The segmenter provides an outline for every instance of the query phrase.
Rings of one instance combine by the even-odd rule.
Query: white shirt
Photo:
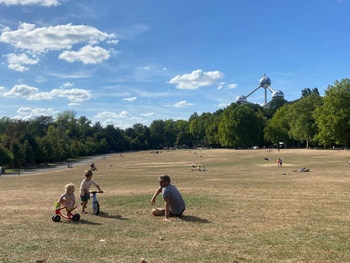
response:
[[[85,193],[89,191],[89,189],[92,184],[96,186],[97,186],[97,183],[92,179],[91,179],[88,181],[87,182],[85,178],[81,183],[80,188],[80,195],[85,195]]]

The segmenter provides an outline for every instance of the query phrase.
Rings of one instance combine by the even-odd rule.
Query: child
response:
[[[75,205],[75,193],[74,195],[75,188],[74,184],[70,183],[65,186],[65,193],[62,194],[59,199],[57,203],[57,208],[59,208],[62,204],[62,206],[67,208],[68,211],[73,210]]]
[[[82,208],[82,214],[87,214],[85,211],[86,206],[88,201],[90,198],[90,194],[89,189],[92,184],[96,186],[96,187],[99,191],[99,193],[103,193],[103,192],[98,184],[92,178],[93,173],[92,172],[91,170],[87,170],[84,172],[85,178],[81,183],[80,188],[80,196],[82,203],[81,202]]]

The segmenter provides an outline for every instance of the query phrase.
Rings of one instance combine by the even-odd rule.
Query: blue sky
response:
[[[231,104],[239,95],[247,95],[259,86],[259,81],[265,73],[271,80],[271,89],[283,91],[286,100],[290,101],[300,98],[303,88],[318,88],[322,96],[326,88],[337,80],[350,77],[350,17],[350,0],[295,0],[291,1],[275,0],[260,1],[256,0],[166,0],[0,0],[0,117],[27,119],[42,115],[55,115],[66,110],[76,111],[76,117],[85,116],[94,123],[98,121],[103,125],[111,124],[123,129],[139,123],[149,126],[153,120],[180,119],[188,120],[192,113],[214,112]],[[264,89],[259,89],[248,97],[248,101],[260,104],[264,103]],[[272,94],[268,92],[268,102]]]

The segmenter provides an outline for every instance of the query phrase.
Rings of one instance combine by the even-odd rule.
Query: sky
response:
[[[301,97],[301,91],[306,88],[317,88],[322,96],[327,88],[335,82],[350,77],[350,0],[264,0],[108,0],[0,0],[0,117],[27,120],[42,115],[55,117],[66,110],[76,112],[76,117],[85,116],[93,123],[99,122],[104,126],[111,125],[123,129],[131,127],[136,123],[148,126],[155,120],[188,120],[192,114],[213,113],[230,105],[240,95],[246,96],[256,89],[246,100],[250,102],[261,104],[265,101],[265,89],[259,88],[259,81],[265,74],[271,81],[271,89],[283,91],[285,100],[292,101]],[[267,101],[271,101],[271,92],[267,89]]]

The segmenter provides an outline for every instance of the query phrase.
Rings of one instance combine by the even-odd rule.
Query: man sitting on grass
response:
[[[165,208],[156,208],[152,209],[152,214],[155,216],[165,216],[164,221],[170,221],[169,217],[181,217],[185,209],[185,203],[182,196],[178,190],[175,185],[171,184],[171,178],[167,175],[163,175],[159,177],[159,182],[160,186],[157,190],[153,196],[151,200],[151,205],[154,205],[156,197],[162,192],[162,197],[165,203]]]

